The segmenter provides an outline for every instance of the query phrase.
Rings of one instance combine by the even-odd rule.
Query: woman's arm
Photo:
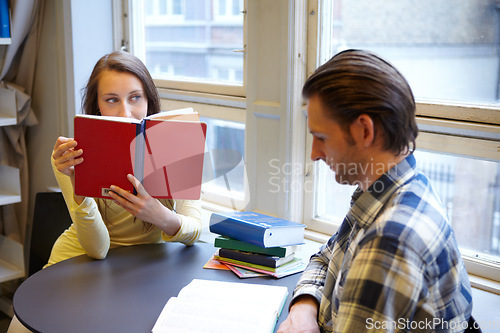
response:
[[[200,237],[202,229],[201,214],[201,204],[199,200],[176,200],[176,211],[182,222],[179,231],[173,236],[169,236],[163,233],[163,240],[171,242],[181,242],[187,245],[193,245]]]
[[[196,201],[179,201],[177,209],[177,213],[172,211],[166,207],[159,201],[149,195],[139,181],[132,175],[127,176],[137,192],[137,196],[116,186],[111,186],[110,196],[115,202],[140,220],[153,224],[163,232],[163,239],[167,241],[176,241],[181,242],[187,245],[191,245],[199,238],[201,231],[201,209]]]
[[[57,141],[51,159],[51,163],[55,177],[63,195],[76,231],[78,240],[85,252],[92,258],[101,259],[105,258],[109,249],[110,243],[109,233],[96,204],[94,199],[74,195],[74,182],[71,180],[74,179],[74,166],[82,162],[84,160],[75,161],[82,153],[75,153],[73,148],[77,145],[73,139],[60,137]]]

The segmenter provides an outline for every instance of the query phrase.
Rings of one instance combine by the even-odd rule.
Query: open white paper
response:
[[[239,283],[194,279],[180,291],[177,297],[170,298],[161,313],[152,331],[154,333],[168,332],[172,333],[198,333],[202,332],[209,333],[240,333],[273,332],[278,318],[282,310],[288,294],[288,289],[283,286],[272,286],[257,284]]]

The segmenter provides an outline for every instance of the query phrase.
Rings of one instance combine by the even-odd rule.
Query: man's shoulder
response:
[[[413,180],[402,186],[396,191],[393,194],[372,224],[365,233],[365,240],[376,237],[382,237],[402,244],[406,247],[422,254],[437,251],[437,247],[441,247],[452,234],[452,230],[447,218],[445,210],[427,178],[423,174],[418,174]]]
[[[425,217],[431,219],[436,223],[440,224],[447,221],[446,210],[437,194],[434,190],[428,178],[424,175],[418,172],[412,180],[398,188],[387,202],[386,209],[388,213],[399,214],[403,214],[405,218],[408,215],[413,216],[417,216],[421,218]]]

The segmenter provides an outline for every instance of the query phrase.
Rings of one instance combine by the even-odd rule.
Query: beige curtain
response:
[[[0,227],[2,234],[24,244],[28,213],[29,188],[28,173],[28,164],[25,137],[27,127],[36,125],[37,121],[31,106],[31,97],[33,86],[37,54],[41,31],[41,27],[45,0],[10,0],[11,14],[11,44],[7,46],[4,52],[3,63],[0,74],[0,89],[8,89],[14,91],[16,97],[17,125],[0,127],[0,164],[16,167],[20,169],[22,203],[17,204],[0,206]]]

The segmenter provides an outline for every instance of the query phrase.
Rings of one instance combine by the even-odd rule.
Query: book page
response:
[[[185,108],[183,109],[173,110],[167,111],[163,111],[146,117],[146,119],[163,120],[168,120],[191,121],[199,121],[199,114],[192,109],[194,108]]]
[[[144,156],[144,169],[143,185],[147,192],[153,197],[196,200],[200,198],[203,172],[203,165],[205,154],[205,142],[206,124],[198,122],[180,121],[162,121],[153,120],[146,122],[145,134],[146,148]]]
[[[208,332],[221,333],[246,332],[250,333],[259,332],[273,332],[276,323],[288,295],[287,287],[227,282],[195,279],[180,291],[178,297],[172,297],[167,303],[161,313],[153,329],[153,333],[168,332]]]

